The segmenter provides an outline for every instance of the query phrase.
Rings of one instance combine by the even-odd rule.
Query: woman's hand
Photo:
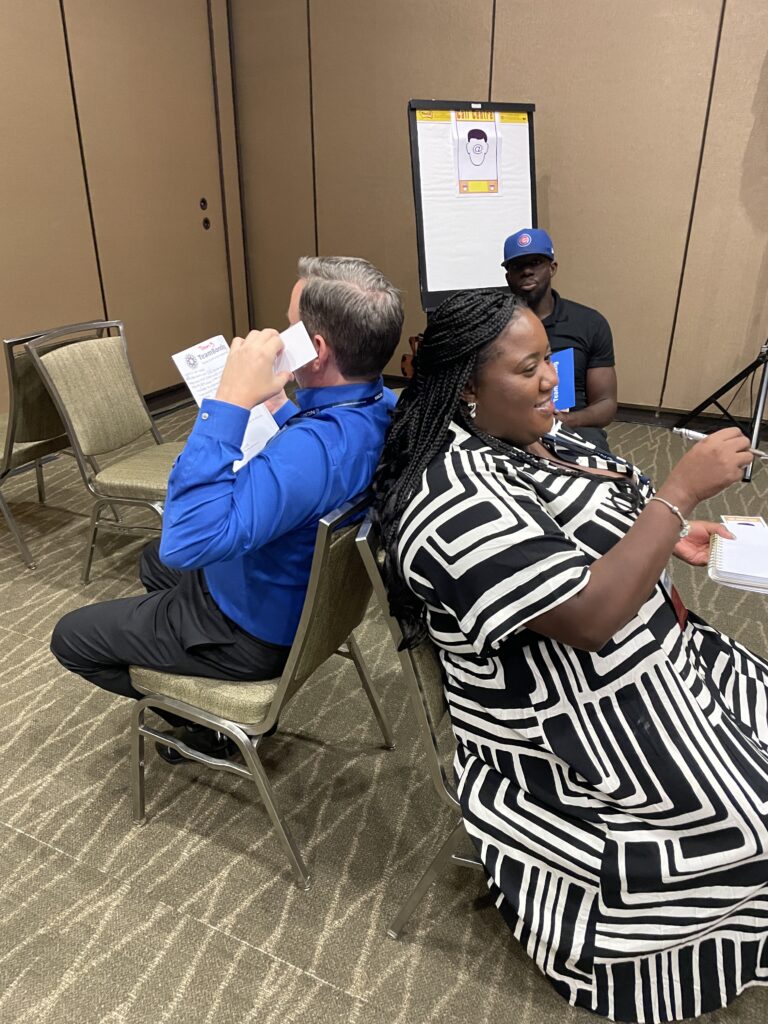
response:
[[[702,566],[707,564],[709,555],[710,539],[714,534],[727,539],[734,539],[734,535],[722,524],[698,520],[689,522],[689,532],[687,536],[679,540],[673,550],[674,555],[692,566]]]
[[[739,428],[731,427],[716,432],[696,444],[679,460],[657,493],[679,507],[683,515],[687,517],[699,502],[715,495],[740,479],[745,467],[751,463],[753,457],[750,451],[750,441]]]

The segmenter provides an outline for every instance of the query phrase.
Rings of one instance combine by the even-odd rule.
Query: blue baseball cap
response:
[[[505,266],[511,261],[519,257],[534,254],[543,255],[553,262],[554,258],[554,249],[552,241],[548,233],[544,229],[524,228],[515,233],[507,238],[504,244],[504,258],[501,266]]]

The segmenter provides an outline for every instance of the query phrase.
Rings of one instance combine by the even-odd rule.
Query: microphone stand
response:
[[[748,365],[691,411],[679,418],[673,426],[681,429],[711,405],[715,405],[734,427],[739,425],[728,409],[721,404],[719,399],[737,385],[756,372],[758,368],[762,368],[759,390],[751,415],[751,447],[758,447],[762,423],[768,392],[768,338],[762,345],[758,356]],[[744,482],[750,482],[752,478],[753,463],[746,467],[742,478]]]

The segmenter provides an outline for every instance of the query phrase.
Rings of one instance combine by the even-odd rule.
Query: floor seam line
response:
[[[184,911],[179,911],[166,901],[157,899],[156,903],[174,913],[179,914],[197,923],[262,954],[276,962],[293,969],[327,987],[346,996],[363,1005],[370,1005],[369,1000],[353,993],[265,949]],[[59,853],[74,863],[92,870],[113,881],[119,886],[130,890],[137,888],[131,880],[121,879],[86,861],[82,860],[71,853],[23,830],[5,821],[0,821],[0,825],[24,837],[41,846]],[[149,898],[143,893],[144,899]]]

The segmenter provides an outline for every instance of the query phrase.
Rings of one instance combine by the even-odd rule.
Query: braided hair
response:
[[[487,358],[489,346],[526,306],[519,297],[492,289],[456,292],[445,300],[432,314],[414,359],[414,374],[398,401],[375,478],[373,515],[380,528],[384,553],[383,573],[389,596],[391,613],[400,624],[404,647],[412,647],[422,639],[426,630],[424,605],[407,586],[399,571],[396,549],[400,518],[419,485],[425,469],[444,446],[452,420],[459,418],[471,429],[471,423],[461,411],[461,396],[472,375]]]

